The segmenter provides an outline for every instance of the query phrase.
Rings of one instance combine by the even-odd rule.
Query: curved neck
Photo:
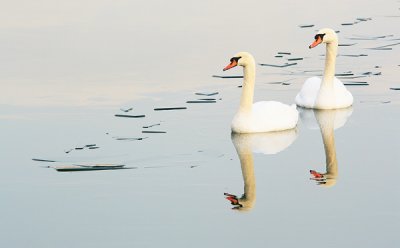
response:
[[[255,73],[255,67],[254,62],[243,67],[243,80],[242,93],[240,103],[239,111],[250,112],[252,108],[254,93]]]
[[[335,66],[337,53],[338,43],[337,41],[334,41],[326,44],[326,51],[325,66],[323,79],[321,83],[325,86],[329,86],[333,85],[333,82],[335,74]]]

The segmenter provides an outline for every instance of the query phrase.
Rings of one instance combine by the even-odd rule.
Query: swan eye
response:
[[[315,35],[314,39],[317,40],[319,37],[322,41],[323,39],[323,37],[327,34],[323,33],[325,34],[319,34]]]
[[[236,61],[234,62],[238,63],[238,60],[242,57],[234,57],[230,59],[230,62]]]

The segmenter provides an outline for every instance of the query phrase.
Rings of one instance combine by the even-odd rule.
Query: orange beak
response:
[[[322,39],[319,35],[316,40],[309,46],[310,49],[315,47],[321,43],[322,41]]]
[[[236,66],[237,66],[237,62],[234,60],[232,60],[232,62],[226,66],[223,70],[224,71],[228,70]]]

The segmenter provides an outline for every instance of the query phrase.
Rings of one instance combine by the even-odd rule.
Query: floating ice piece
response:
[[[129,108],[120,108],[120,110],[124,112],[128,112],[134,109],[131,107]]]
[[[132,138],[130,137],[112,137],[116,140],[125,141],[130,141],[143,140],[149,138],[147,137]]]
[[[356,55],[348,54],[340,54],[339,56],[354,57],[358,57],[369,56],[366,54],[354,54]]]
[[[294,61],[303,60],[303,58],[299,58],[301,57],[297,58],[289,58],[286,60],[290,61]]]
[[[115,117],[119,117],[132,118],[143,118],[146,116],[144,115],[129,115],[119,114],[115,114]]]
[[[346,44],[338,44],[338,46],[352,46],[358,44],[356,43],[350,43]]]
[[[384,50],[388,51],[389,50],[393,50],[393,49],[389,47],[390,48],[375,47],[377,48],[370,48],[368,49],[375,50]]]
[[[383,74],[380,72],[364,72],[366,73],[362,73],[362,75],[375,75],[375,76]]]
[[[41,159],[34,158],[31,160],[39,162],[52,162],[50,163],[54,162],[58,162],[53,160]]]
[[[357,18],[358,21],[365,21],[372,20],[372,18]]]
[[[268,64],[261,63],[258,65],[264,66],[275,67],[282,68],[291,66],[296,65],[298,64],[296,63],[285,63],[284,65],[280,65]]]
[[[291,53],[289,52],[279,52],[276,54],[287,55],[291,55]]]
[[[102,170],[108,170],[127,169],[133,169],[130,167],[125,167],[125,165],[109,164],[88,164],[86,165],[75,164],[71,165],[63,165],[51,167],[52,168],[53,168],[60,172],[64,172],[83,171]]]
[[[341,77],[346,76],[352,76],[355,74],[351,73],[336,73],[335,76],[343,76]]]
[[[385,38],[390,36],[392,35],[376,36],[365,36],[355,35],[355,37],[351,37],[348,39],[353,40],[375,40]]]
[[[150,128],[156,126],[160,126],[161,124],[162,123],[158,123],[150,125],[146,126],[141,127],[143,128]]]
[[[244,77],[239,75],[235,76],[224,76],[216,75],[212,75],[212,77],[218,78],[222,78],[226,79],[231,78],[242,78]]]
[[[357,82],[347,81],[349,82],[344,82],[344,85],[349,86],[366,86],[370,85],[366,82]]]
[[[369,49],[380,50],[392,50],[392,48],[390,48],[390,47],[398,45],[400,45],[400,41],[399,43],[395,43],[386,45],[373,48],[369,48]]]
[[[208,101],[215,101],[218,99],[214,98],[201,98],[197,100]]]
[[[164,107],[160,108],[154,108],[154,111],[158,111],[173,110],[180,110],[187,109],[187,107]]]
[[[308,28],[316,26],[313,24],[307,24],[305,25],[299,25],[300,28]]]
[[[187,103],[216,103],[216,101],[214,100],[191,100],[189,101],[185,102]]]
[[[143,130],[142,133],[168,133],[165,131],[157,131]]]
[[[358,76],[347,76],[341,77],[343,76],[338,76],[339,78],[346,79],[350,79],[363,78],[368,76],[364,75],[360,75]]]
[[[369,100],[365,101],[360,101],[360,103],[379,103],[386,104],[392,102],[389,100],[380,100],[382,101],[376,100]]]
[[[219,93],[219,92],[205,93],[198,92],[200,93],[195,93],[196,95],[209,96],[218,95]]]

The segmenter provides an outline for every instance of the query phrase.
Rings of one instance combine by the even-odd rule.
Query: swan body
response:
[[[238,111],[235,115],[232,121],[231,128],[233,132],[238,133],[248,133],[267,132],[280,131],[289,129],[293,129],[296,125],[298,120],[298,112],[294,104],[290,106],[276,101],[261,101],[253,104],[250,112],[242,111]]]
[[[298,106],[306,108],[321,109],[332,109],[347,108],[353,104],[353,97],[340,80],[335,77],[335,65],[338,43],[338,39],[334,30],[325,28],[318,31],[314,43],[310,45],[310,49],[321,43],[326,43],[326,53],[325,66],[323,78],[313,77],[306,80],[300,92],[296,95],[295,101]]]
[[[262,101],[254,103],[253,104],[255,76],[255,62],[253,56],[246,52],[240,52],[231,59],[231,63],[223,69],[227,70],[236,66],[239,65],[243,67],[243,83],[242,92],[239,109],[233,119],[231,126],[232,132],[237,133],[248,133],[269,132],[286,130],[295,128],[297,124],[299,115],[295,105],[290,106],[276,101]]]
[[[296,95],[295,101],[297,105],[305,108],[324,109],[334,109],[347,108],[353,104],[353,98],[352,94],[348,91],[341,81],[335,77],[333,80],[332,86],[327,89],[321,86],[322,80],[318,77],[312,77],[307,79],[302,88],[300,92]]]

